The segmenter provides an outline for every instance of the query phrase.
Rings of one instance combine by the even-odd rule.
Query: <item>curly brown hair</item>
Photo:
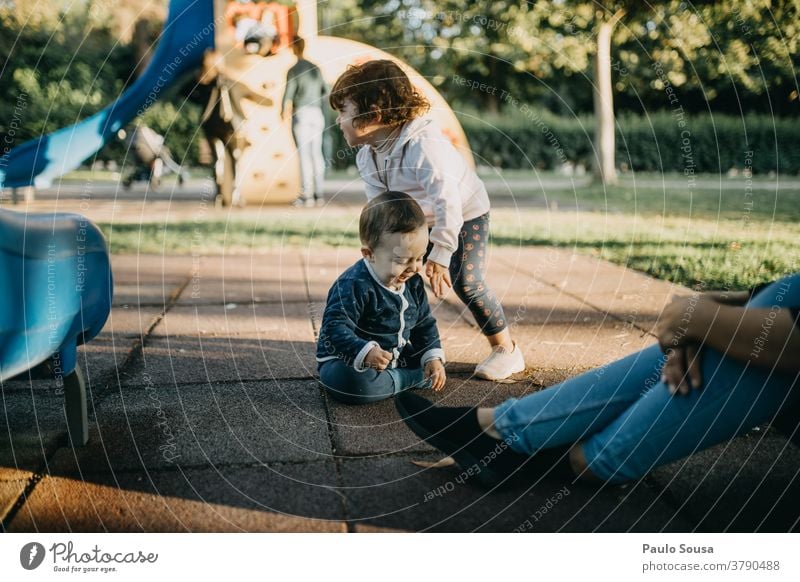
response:
[[[338,111],[343,109],[345,100],[350,99],[355,105],[360,115],[353,121],[354,127],[362,127],[368,123],[377,120],[381,123],[392,126],[399,125],[424,114],[431,108],[427,99],[416,90],[408,77],[397,64],[389,60],[373,60],[357,65],[350,65],[347,69],[337,80],[330,94],[329,101],[332,108]]]

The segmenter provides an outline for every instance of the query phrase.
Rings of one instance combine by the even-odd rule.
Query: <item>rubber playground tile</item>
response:
[[[345,456],[358,455],[377,455],[413,451],[429,451],[433,450],[405,426],[397,412],[392,399],[364,405],[355,405],[340,403],[327,396],[331,419],[331,428],[336,454]],[[444,390],[438,393],[428,390],[418,390],[417,394],[446,406],[494,406],[510,397],[519,397],[535,389],[524,381],[516,384],[499,384],[466,378],[462,376],[450,376]]]
[[[663,490],[663,495],[673,500],[683,516],[693,523],[695,531],[714,532],[779,532],[800,531],[800,449],[786,440],[773,429],[767,430],[759,428],[747,432],[733,440],[705,450],[655,470],[650,477],[655,486]]]
[[[12,470],[39,471],[45,464],[47,459],[67,437],[67,426],[63,403],[64,399],[63,393],[54,383],[48,388],[44,388],[40,385],[33,389],[7,391],[4,384],[2,410],[0,410],[0,467],[4,472]]]
[[[9,531],[18,532],[345,532],[341,499],[333,488],[336,479],[332,462],[307,463],[162,471],[154,473],[130,473],[86,475],[81,478],[47,476],[40,481],[27,501],[11,522]]]
[[[27,473],[28,477],[24,479],[14,480],[3,480],[2,469],[0,467],[0,523],[2,523],[17,504],[23,495],[32,473]],[[0,532],[4,531],[2,525],[0,525]]]
[[[425,468],[415,465],[411,460],[435,460],[434,456],[412,455],[403,457],[360,458],[343,460],[340,467],[350,522],[358,526],[413,531],[465,532],[470,531],[488,532],[655,531],[688,531],[690,525],[675,516],[674,510],[665,503],[656,500],[654,493],[643,485],[599,488],[582,484],[573,484],[569,477],[552,474],[528,483],[514,485],[505,489],[488,492],[475,485],[473,477],[456,466],[437,468]]]
[[[121,390],[107,397],[95,407],[88,445],[75,449],[62,448],[58,451],[48,467],[53,474],[112,473],[123,471],[149,471],[167,468],[215,467],[233,463],[246,464],[327,459],[332,454],[324,407],[317,386],[312,382],[243,383],[170,386],[150,384],[142,388]]]
[[[146,377],[156,384],[170,385],[184,383],[199,383],[219,381],[238,381],[310,378],[316,375],[315,344],[309,341],[293,341],[262,339],[270,336],[253,333],[228,337],[201,336],[189,337],[167,337],[148,340],[142,351],[120,377],[123,385],[143,385]]]

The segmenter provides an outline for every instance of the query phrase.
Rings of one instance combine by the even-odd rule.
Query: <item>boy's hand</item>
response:
[[[434,295],[438,298],[443,297],[445,290],[445,284],[447,288],[452,288],[452,284],[448,267],[431,261],[427,261],[426,266],[426,275],[429,279]]]
[[[373,368],[379,371],[382,371],[386,369],[392,360],[392,353],[384,350],[378,346],[374,346],[368,353],[363,362],[365,368],[366,367]]]
[[[424,371],[425,379],[432,378],[432,387],[434,391],[439,391],[444,387],[446,379],[445,367],[439,358],[430,360],[425,364]]]

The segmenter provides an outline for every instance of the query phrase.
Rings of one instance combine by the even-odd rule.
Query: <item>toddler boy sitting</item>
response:
[[[439,391],[445,384],[444,356],[435,320],[431,313],[422,277],[418,276],[428,244],[427,220],[418,204],[408,194],[388,191],[371,200],[361,212],[359,228],[363,257],[340,276],[329,291],[317,346],[317,360],[322,384],[334,398],[352,404],[380,401],[410,388],[429,387]]]

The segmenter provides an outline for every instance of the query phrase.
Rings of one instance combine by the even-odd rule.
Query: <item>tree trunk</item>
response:
[[[613,104],[613,91],[611,75],[611,38],[614,27],[624,13],[619,11],[608,20],[600,18],[597,27],[597,42],[594,72],[594,83],[593,88],[595,123],[595,143],[594,170],[595,176],[605,185],[612,185],[617,183],[617,176],[615,164],[615,120]]]

